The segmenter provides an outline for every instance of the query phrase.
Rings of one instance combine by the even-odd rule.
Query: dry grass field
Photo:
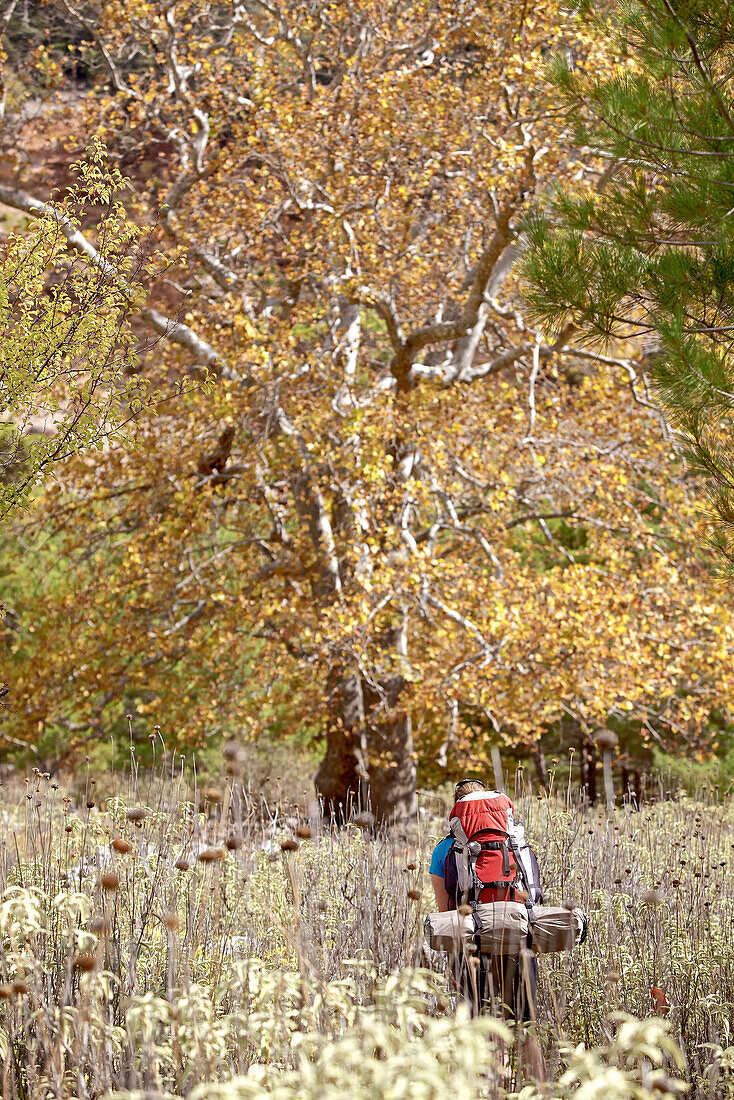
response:
[[[249,795],[232,748],[222,782],[199,790],[165,758],[160,768],[103,778],[77,776],[69,788],[38,772],[4,786],[0,824],[0,1044],[3,1100],[122,1097],[270,1098],[409,1098],[535,1096],[593,1097],[734,1096],[734,886],[729,866],[734,855],[734,807],[715,790],[695,799],[675,791],[636,810],[581,809],[573,789],[542,797],[518,783],[516,801],[540,860],[547,901],[580,903],[590,915],[588,940],[569,954],[541,957],[538,1034],[549,1069],[545,1087],[521,1082],[511,1033],[495,1019],[470,1020],[453,996],[442,957],[426,951],[421,922],[433,905],[426,866],[432,845],[442,836],[447,804],[436,795],[425,795],[417,833],[407,837],[375,832],[365,812],[340,829],[326,826],[297,800],[266,803]]]

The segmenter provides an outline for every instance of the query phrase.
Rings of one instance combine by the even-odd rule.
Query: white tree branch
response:
[[[294,491],[298,508],[303,517],[307,520],[312,540],[317,551],[321,554],[329,587],[335,595],[341,596],[342,586],[338,556],[332,527],[323,496],[318,486],[310,454],[302,435],[281,407],[278,404],[274,410],[274,419],[281,432],[293,441],[301,460],[301,484],[296,486]]]
[[[58,225],[70,248],[82,255],[120,289],[125,296],[132,300],[133,290],[113,264],[108,261],[70,220],[67,216],[53,206],[20,190],[0,185],[0,202],[33,217],[50,219]],[[168,317],[153,308],[145,307],[139,311],[142,319],[155,331],[164,338],[193,352],[199,362],[205,363],[223,377],[234,377],[223,358],[215,348],[183,322]]]

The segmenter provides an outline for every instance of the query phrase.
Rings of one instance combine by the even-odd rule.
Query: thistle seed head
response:
[[[208,848],[201,851],[198,856],[199,861],[203,863],[211,863],[223,860],[225,857],[225,852],[223,848],[216,847],[218,848]]]
[[[84,972],[90,972],[94,970],[97,964],[97,960],[94,954],[87,952],[77,953],[74,959],[74,969]]]

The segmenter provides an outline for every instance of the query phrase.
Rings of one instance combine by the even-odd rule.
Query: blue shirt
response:
[[[444,878],[444,865],[445,859],[454,841],[454,837],[450,835],[441,841],[434,849],[431,858],[429,869],[429,873]]]

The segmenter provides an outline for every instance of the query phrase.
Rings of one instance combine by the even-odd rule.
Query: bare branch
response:
[[[307,522],[313,543],[316,549],[322,556],[328,589],[334,594],[341,597],[342,587],[339,563],[333,531],[322,493],[317,484],[310,454],[302,435],[281,407],[277,405],[274,410],[273,417],[281,432],[294,442],[301,460],[301,474],[294,487],[294,495],[298,511]]]
[[[458,320],[445,322],[441,321],[418,327],[397,347],[391,368],[399,393],[409,391],[420,377],[412,371],[418,352],[426,346],[437,343],[448,343],[468,338],[469,344],[462,359],[463,364],[470,354],[472,337],[477,343],[483,329],[487,310],[488,288],[491,278],[512,240],[511,221],[534,182],[533,161],[534,149],[528,147],[524,170],[513,195],[497,213],[494,231],[477,264],[466,303]]]

